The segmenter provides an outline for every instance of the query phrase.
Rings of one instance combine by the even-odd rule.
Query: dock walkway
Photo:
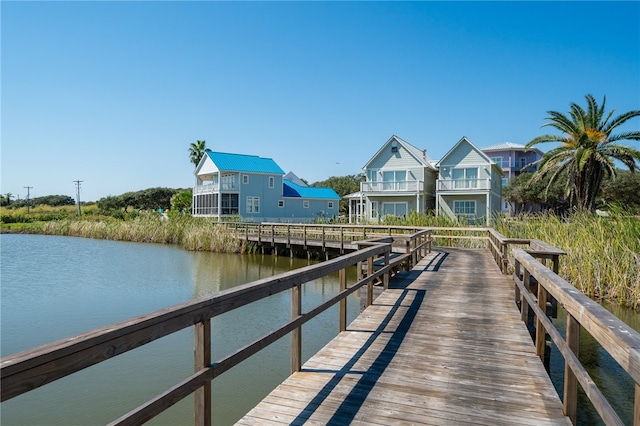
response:
[[[514,303],[514,281],[502,274],[487,249],[436,248],[410,271],[400,273],[393,278],[387,290],[340,334],[303,365],[302,371],[294,373],[237,423],[242,425],[271,424],[368,424],[376,425],[405,424],[428,425],[549,425],[572,424],[562,413],[562,404],[540,360],[535,354],[531,338]]]

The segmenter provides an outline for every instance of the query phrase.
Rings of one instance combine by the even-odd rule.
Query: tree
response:
[[[566,181],[566,173],[563,173],[554,183],[549,184],[550,176],[546,176],[540,179],[534,179],[533,173],[523,173],[508,182],[507,186],[503,188],[503,196],[505,200],[512,204],[516,213],[523,213],[537,205],[541,206],[543,209],[548,208],[558,210],[564,208],[564,192],[563,187]]]
[[[5,196],[0,198],[1,204],[3,206],[9,206],[11,203],[11,198],[13,195],[13,194],[9,192],[4,195]]]
[[[640,209],[640,203],[640,174],[624,170],[618,170],[616,178],[605,179],[602,184],[601,189],[601,193],[602,201],[606,204],[617,204],[628,209]]]
[[[189,157],[191,162],[196,166],[198,165],[206,150],[207,150],[206,145],[206,140],[197,140],[195,143],[191,143],[189,149]]]
[[[630,131],[612,134],[615,129],[632,118],[640,116],[640,110],[630,111],[612,118],[615,109],[605,115],[605,96],[600,106],[591,94],[586,95],[587,111],[575,103],[570,104],[569,116],[556,111],[548,111],[547,122],[541,127],[553,127],[561,131],[562,135],[547,134],[534,139],[525,146],[529,148],[540,143],[553,142],[561,142],[560,146],[550,150],[538,162],[540,167],[534,179],[539,179],[544,176],[550,176],[549,185],[553,184],[562,173],[566,172],[568,177],[566,188],[571,205],[581,210],[594,210],[597,195],[604,176],[615,176],[616,172],[614,160],[618,160],[633,172],[637,166],[635,161],[640,161],[640,150],[615,143],[624,140],[640,140],[640,131]]]
[[[360,191],[360,183],[365,181],[365,175],[361,173],[357,175],[351,175],[340,177],[333,176],[323,181],[314,183],[310,186],[317,187],[331,187],[341,198],[346,195]],[[341,199],[339,205],[339,210],[341,214],[346,214],[348,211],[348,200]]]

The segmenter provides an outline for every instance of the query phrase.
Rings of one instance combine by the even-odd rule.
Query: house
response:
[[[501,192],[503,172],[500,166],[464,136],[442,158],[437,164],[439,173],[436,192],[436,210],[438,215],[451,217],[464,218],[470,223],[488,223],[493,213],[501,211]]]
[[[195,216],[214,217],[220,220],[230,217],[239,216],[245,221],[260,222],[311,222],[321,218],[329,219],[337,216],[340,197],[330,188],[320,188],[310,187],[291,173],[286,175],[273,159],[250,155],[215,152],[207,150],[194,171],[196,182],[193,192],[192,214]]]
[[[536,148],[526,149],[524,145],[508,142],[482,147],[482,151],[490,157],[492,161],[501,167],[504,173],[502,180],[502,187],[506,186],[509,181],[524,172],[534,172],[538,169],[537,165],[531,165],[542,158],[543,154],[540,150]],[[504,213],[512,213],[514,212],[509,203],[502,199],[501,204],[501,211]],[[528,206],[531,210],[536,211],[540,209],[540,206]]]
[[[387,215],[404,216],[411,211],[424,212],[431,210],[435,207],[437,170],[432,160],[427,156],[426,151],[417,148],[394,134],[374,155],[363,167],[366,179],[361,185],[360,192],[344,197],[349,199],[349,222],[376,221]]]

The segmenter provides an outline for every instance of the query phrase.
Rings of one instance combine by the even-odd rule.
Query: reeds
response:
[[[613,211],[606,217],[601,217],[588,212],[574,212],[571,216],[561,217],[550,214],[499,219],[496,223],[496,229],[506,237],[539,239],[567,252],[567,256],[561,257],[559,274],[591,298],[607,300],[636,309],[640,306],[640,219],[620,211]]]
[[[214,225],[211,220],[177,215],[168,220],[157,214],[150,214],[144,213],[132,219],[122,220],[102,216],[99,220],[88,218],[72,218],[27,224],[20,224],[29,226],[16,232],[26,232],[50,235],[61,235],[121,241],[142,242],[179,245],[189,250],[200,251],[209,251],[231,253],[245,253],[248,248],[245,242],[235,239],[232,233],[226,227]]]

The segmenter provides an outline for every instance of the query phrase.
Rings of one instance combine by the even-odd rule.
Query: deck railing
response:
[[[535,331],[536,354],[545,359],[547,334],[565,359],[565,374],[563,396],[565,414],[570,417],[575,425],[577,412],[577,384],[579,383],[596,410],[607,425],[623,425],[622,421],[590,377],[577,357],[579,353],[579,334],[581,329],[590,334],[630,376],[635,383],[634,425],[640,425],[640,334],[557,275],[557,264],[553,264],[553,271],[536,259],[548,259],[550,255],[549,247],[536,247],[540,250],[528,250],[518,249],[514,251],[515,269],[513,276],[516,284],[516,298],[521,307],[522,320],[526,321],[531,310],[535,318]],[[567,312],[566,338],[564,338],[547,316],[547,306],[557,301]]]
[[[291,334],[291,370],[300,371],[302,356],[301,326],[332,306],[339,304],[339,331],[345,330],[347,325],[347,296],[367,285],[366,305],[372,304],[374,280],[382,281],[386,288],[391,270],[409,259],[415,262],[428,251],[429,243],[425,238],[426,232],[422,230],[414,234],[399,237],[409,248],[407,253],[390,258],[396,237],[387,237],[360,242],[358,250],[334,259],[242,285],[213,295],[179,304],[148,314],[0,359],[1,401],[7,400],[186,328],[193,326],[195,331],[195,370],[193,374],[149,401],[113,421],[110,425],[136,425],[146,422],[189,395],[194,394],[195,425],[211,425],[211,383],[213,379],[284,336]],[[211,318],[284,291],[291,291],[291,319],[275,330],[222,359],[215,362],[211,361]],[[310,281],[338,272],[340,291],[328,300],[303,313],[301,301],[302,286]],[[354,266],[358,267],[357,282],[348,285],[346,269]],[[373,269],[374,260],[380,257],[384,260],[382,267]],[[362,264],[366,264],[366,277],[362,272]]]

